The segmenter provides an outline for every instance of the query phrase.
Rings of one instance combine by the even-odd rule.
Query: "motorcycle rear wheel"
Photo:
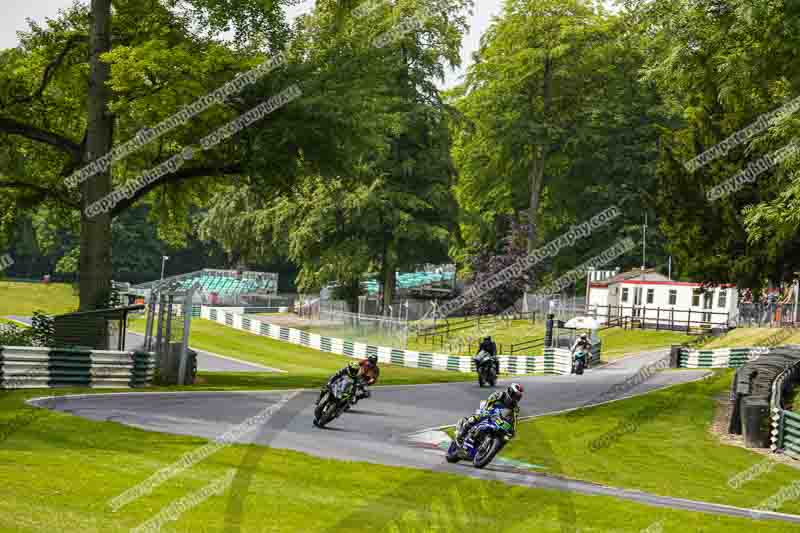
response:
[[[482,440],[473,459],[473,465],[477,468],[482,469],[492,461],[502,446],[502,440],[498,437],[488,436]]]

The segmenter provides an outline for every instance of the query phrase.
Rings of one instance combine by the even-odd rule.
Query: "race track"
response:
[[[302,391],[280,409],[291,416],[273,416],[256,433],[240,440],[308,453],[320,457],[371,462],[388,465],[432,469],[527,486],[566,490],[586,494],[609,495],[658,506],[752,518],[749,510],[714,504],[669,498],[558,478],[537,470],[523,470],[497,462],[483,471],[462,464],[446,465],[442,452],[411,437],[425,430],[454,424],[463,416],[471,413],[490,392],[487,388],[482,389],[474,382],[426,385],[374,387],[372,396],[322,430],[312,425],[314,403],[318,391]],[[264,392],[125,393],[59,397],[57,409],[93,420],[112,421],[154,431],[198,436],[213,439],[286,396],[288,391]],[[628,358],[609,365],[590,370],[582,376],[542,376],[513,378],[525,386],[526,394],[521,406],[522,416],[543,415],[595,403],[599,397],[608,400],[608,390],[639,372],[641,368],[666,356],[666,350]],[[667,371],[657,373],[640,385],[621,394],[626,396],[702,378],[708,371]],[[800,523],[798,516],[764,512],[759,517]],[[30,402],[45,407],[47,399],[37,399]],[[497,388],[512,381],[507,379],[500,381]]]

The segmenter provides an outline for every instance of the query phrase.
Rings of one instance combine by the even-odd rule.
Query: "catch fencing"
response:
[[[414,351],[390,347],[373,345],[344,339],[325,336],[293,328],[272,324],[256,317],[232,312],[228,309],[203,306],[202,317],[232,328],[329,353],[355,358],[364,358],[370,355],[376,355],[381,363],[413,368],[421,368],[444,371],[475,372],[475,364],[472,357],[462,357],[446,354]],[[562,375],[571,373],[572,363],[572,355],[569,350],[558,348],[546,348],[543,355],[539,357],[498,355],[501,373],[518,374],[540,373]],[[594,346],[589,362],[589,367],[599,362],[601,347],[599,343]]]
[[[156,366],[155,353],[67,349],[57,349],[38,347],[8,347],[0,347],[0,389],[39,388],[76,386],[124,388],[129,387],[144,387],[152,384]]]

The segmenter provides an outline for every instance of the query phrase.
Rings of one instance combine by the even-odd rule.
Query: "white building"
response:
[[[603,322],[617,318],[627,318],[644,321],[648,327],[656,327],[666,329],[686,329],[690,326],[728,327],[729,321],[737,315],[738,292],[734,285],[725,285],[704,290],[701,283],[680,282],[671,280],[653,270],[635,269],[604,280],[590,283],[588,295],[589,312],[597,316],[598,321]]]

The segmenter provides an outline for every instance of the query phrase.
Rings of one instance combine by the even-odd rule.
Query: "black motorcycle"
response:
[[[347,376],[342,376],[328,385],[325,391],[317,404],[315,411],[314,425],[321,428],[338,417],[349,408],[357,392],[355,381]]]
[[[481,351],[474,359],[476,366],[476,370],[478,374],[479,386],[483,387],[485,383],[493,387],[495,386],[497,379],[497,370],[495,364],[496,359],[484,351]]]

